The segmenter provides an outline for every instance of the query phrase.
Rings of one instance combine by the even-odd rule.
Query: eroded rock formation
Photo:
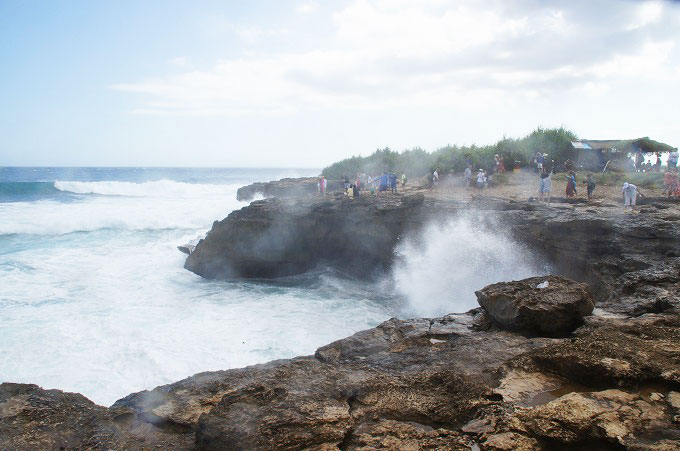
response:
[[[314,355],[238,369],[197,374],[182,381],[126,396],[109,408],[97,406],[81,396],[17,383],[0,385],[0,449],[69,448],[148,449],[349,449],[372,448],[407,449],[524,449],[578,447],[582,449],[677,449],[680,438],[680,344],[678,215],[673,208],[655,209],[631,217],[603,209],[582,211],[487,199],[475,207],[495,211],[498,222],[551,258],[559,272],[590,283],[596,302],[596,312],[567,338],[534,337],[499,328],[482,309],[430,319],[393,320],[318,349]],[[321,242],[338,250],[353,234],[330,236],[335,219],[358,222],[360,238],[375,237],[377,241],[363,254],[377,267],[389,267],[391,253],[386,250],[403,234],[418,230],[428,221],[458,213],[471,206],[429,198],[390,196],[382,199],[322,201],[307,199],[296,205],[280,199],[257,202],[218,223],[187,260],[187,266],[199,272],[206,268],[229,268],[204,275],[224,277],[276,274],[274,265],[282,265],[292,273],[311,267],[323,258],[324,264],[334,264],[334,257],[314,251]],[[261,253],[247,250],[276,229],[282,221],[295,225],[286,240],[304,245],[300,254],[284,246]]]
[[[594,301],[586,284],[576,282],[559,276],[550,275],[525,279],[520,281],[502,282],[490,285],[476,292],[479,304],[501,328],[526,332],[547,336],[563,336],[570,333],[583,323],[583,318],[591,314],[594,308]]]
[[[185,268],[207,278],[240,278],[244,277],[267,278],[299,274],[321,265],[333,266],[344,272],[363,277],[386,270],[390,265],[395,244],[411,222],[424,219],[420,211],[425,197],[421,194],[411,196],[346,198],[268,199],[254,202],[240,210],[232,212],[228,217],[214,224],[204,240],[200,241],[186,261]]]
[[[237,200],[242,201],[251,201],[258,196],[265,198],[277,197],[278,198],[297,198],[312,195],[316,195],[318,190],[318,177],[303,177],[301,178],[285,178],[277,181],[263,182],[258,182],[242,187],[237,190]],[[334,191],[342,189],[343,185],[341,181],[337,180],[327,180],[327,191]]]

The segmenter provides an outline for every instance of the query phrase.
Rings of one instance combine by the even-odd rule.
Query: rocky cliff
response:
[[[602,307],[606,305],[614,311],[625,312],[637,306],[636,286],[655,281],[661,289],[653,302],[656,306],[639,306],[640,312],[657,309],[675,301],[664,294],[665,281],[680,268],[680,212],[666,205],[646,206],[639,215],[625,215],[619,208],[554,206],[489,198],[466,203],[413,194],[407,195],[364,196],[358,199],[338,198],[270,199],[254,202],[220,221],[216,221],[204,240],[200,241],[185,263],[186,268],[206,278],[275,277],[301,273],[321,265],[330,266],[359,277],[369,277],[384,273],[391,266],[395,244],[406,235],[417,236],[427,224],[482,210],[481,219],[504,229],[550,260],[558,273],[589,284]],[[610,305],[607,300],[616,296],[616,302]]]
[[[488,199],[470,205],[427,197],[390,195],[379,199],[288,200],[276,199],[256,202],[213,225],[212,230],[187,259],[187,267],[209,277],[248,277],[293,274],[321,264],[338,265],[349,260],[361,269],[389,269],[394,244],[406,234],[419,232],[425,224],[476,208],[493,213],[494,221],[551,259],[557,272],[588,283],[595,302],[595,314],[571,322],[555,316],[556,324],[569,324],[565,338],[552,338],[549,330],[533,326],[547,317],[534,293],[544,280],[490,287],[482,292],[496,300],[483,309],[431,319],[393,320],[318,349],[315,354],[241,369],[202,373],[172,384],[129,395],[108,408],[95,405],[82,396],[20,384],[0,384],[0,449],[59,449],[88,448],[127,449],[559,449],[680,449],[680,246],[677,208],[645,207],[640,215],[623,215],[619,209],[555,207]],[[571,299],[561,299],[553,314],[569,319],[571,312],[561,305],[582,305],[592,299],[584,286],[576,284]],[[517,311],[509,323],[496,312],[500,294],[512,292]],[[551,283],[571,283],[562,279],[545,279]],[[271,240],[279,235],[283,244],[277,245]]]
[[[317,183],[319,178],[315,177],[304,177],[302,178],[285,178],[277,181],[263,182],[258,182],[242,187],[237,190],[237,200],[242,201],[252,201],[256,196],[260,196],[264,198],[276,197],[281,198],[293,198],[304,197],[310,195],[316,195],[318,190]],[[328,180],[327,191],[339,191],[343,186],[342,182],[337,180]]]
[[[424,195],[407,196],[365,197],[350,199],[344,196],[324,198],[286,199],[275,198],[256,201],[214,224],[204,240],[200,241],[186,261],[185,268],[207,278],[220,278],[277,277],[301,273],[321,265],[328,265],[357,276],[367,276],[389,268],[395,243],[411,223],[423,223]]]

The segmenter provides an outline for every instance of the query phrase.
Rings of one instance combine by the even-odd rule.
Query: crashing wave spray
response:
[[[438,224],[432,224],[416,237],[409,237],[399,244],[396,250],[396,261],[393,273],[397,291],[406,298],[406,315],[433,317],[455,312],[463,312],[478,306],[474,292],[489,284],[501,281],[515,280],[548,273],[550,268],[545,261],[530,252],[527,247],[513,239],[498,223],[488,216],[488,212],[475,212]]]

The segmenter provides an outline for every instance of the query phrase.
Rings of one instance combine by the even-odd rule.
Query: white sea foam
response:
[[[451,220],[443,224],[433,224],[417,237],[406,238],[396,249],[396,262],[393,274],[397,290],[405,296],[412,315],[433,317],[455,312],[463,312],[478,306],[474,292],[489,284],[501,281],[516,280],[548,272],[549,268],[543,260],[534,255],[524,246],[513,239],[485,213],[474,212]]]
[[[78,181],[62,181],[56,180],[53,185],[59,190],[79,194],[93,194],[144,197],[177,198],[189,198],[220,195],[230,195],[235,193],[239,185],[203,184],[195,184],[166,180],[152,181],[140,183],[117,181],[84,182]]]
[[[80,237],[69,235],[51,243],[49,249],[38,247],[16,252],[0,266],[0,381],[35,383],[44,387],[80,392],[101,404],[108,405],[127,394],[178,380],[201,371],[220,370],[313,353],[317,347],[379,323],[391,316],[382,306],[362,297],[338,296],[338,291],[321,288],[289,287],[246,282],[232,283],[205,280],[183,269],[184,255],[174,248],[190,235],[173,230],[147,232],[100,230]]]
[[[236,200],[237,185],[205,185],[163,181],[137,184],[124,182],[55,182],[55,186],[81,193],[109,194],[105,196],[85,197],[71,202],[63,202],[55,200],[45,200],[33,202],[17,202],[0,204],[0,234],[25,234],[58,235],[74,232],[91,231],[104,228],[139,230],[176,228],[183,229],[209,228],[213,221],[225,217],[228,213],[244,204]]]
[[[48,200],[0,203],[0,381],[34,383],[50,388],[82,393],[98,403],[108,405],[127,394],[179,380],[201,371],[235,368],[276,359],[313,353],[317,347],[375,325],[397,313],[389,306],[368,296],[370,288],[355,284],[345,285],[330,275],[280,285],[251,282],[230,283],[206,280],[182,268],[186,256],[175,248],[206,231],[214,221],[245,205],[236,200],[236,185],[192,184],[162,181],[142,183],[112,182],[55,182],[56,188],[78,194]]]

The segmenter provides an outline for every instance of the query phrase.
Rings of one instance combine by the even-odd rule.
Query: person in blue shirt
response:
[[[379,181],[378,192],[386,191],[388,187],[389,180],[388,179],[388,175],[385,173],[379,177]]]
[[[395,193],[397,192],[397,178],[395,174],[391,172],[388,176],[389,184],[390,187],[392,192]]]
[[[537,163],[537,171],[540,173],[538,174],[542,173],[544,165],[545,159],[544,155],[542,153],[538,153],[536,161]]]

